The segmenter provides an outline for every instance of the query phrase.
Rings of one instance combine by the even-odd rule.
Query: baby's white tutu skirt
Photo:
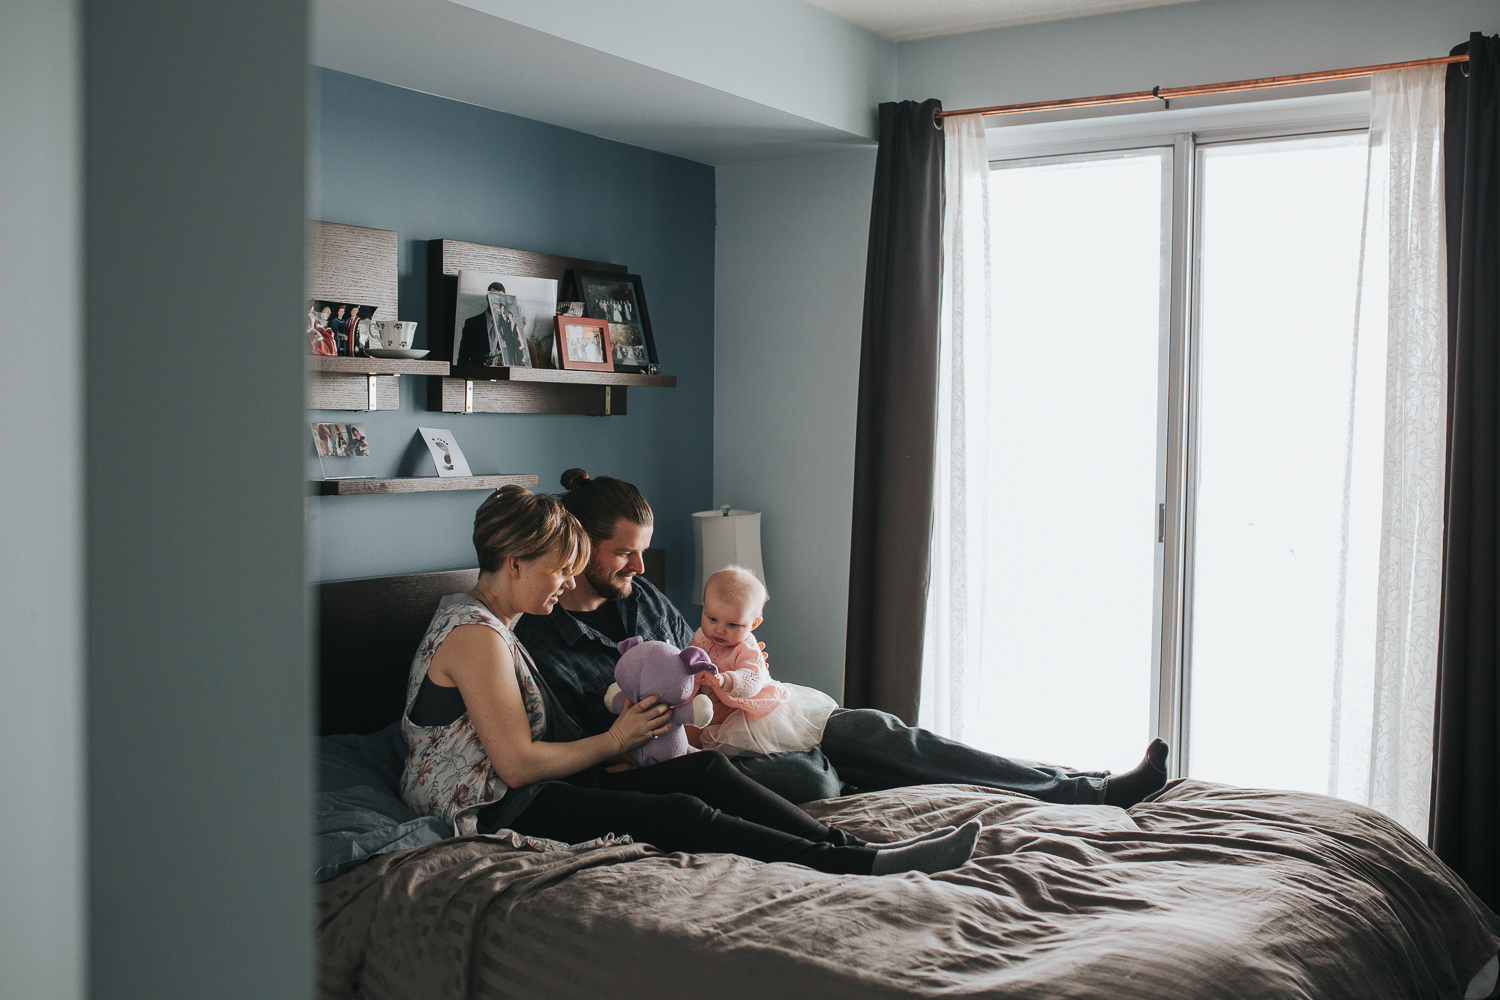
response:
[[[837,704],[830,696],[820,690],[781,681],[790,694],[789,699],[763,718],[750,718],[743,711],[735,710],[721,723],[704,728],[700,733],[703,750],[718,750],[729,757],[745,753],[767,754],[786,751],[811,749],[820,743],[828,719]]]

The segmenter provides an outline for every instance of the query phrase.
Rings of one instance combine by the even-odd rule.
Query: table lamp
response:
[[[742,566],[754,574],[764,585],[765,580],[760,545],[760,511],[733,509],[727,504],[716,510],[695,512],[691,515],[695,548],[693,600],[701,605],[705,582],[713,573],[730,565]]]

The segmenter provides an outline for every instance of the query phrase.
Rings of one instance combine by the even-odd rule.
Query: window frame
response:
[[[1059,114],[986,124],[990,170],[1007,163],[1055,161],[1156,148],[1168,149],[1169,190],[1165,201],[1167,245],[1163,257],[1168,271],[1163,286],[1166,318],[1165,345],[1159,366],[1158,461],[1155,598],[1150,729],[1177,749],[1169,761],[1169,777],[1183,777],[1188,770],[1188,709],[1191,691],[1191,585],[1198,469],[1201,305],[1197,251],[1202,214],[1201,150],[1218,145],[1369,131],[1370,97],[1367,79],[1288,90],[1276,97],[1231,95],[1186,107],[1075,117]]]

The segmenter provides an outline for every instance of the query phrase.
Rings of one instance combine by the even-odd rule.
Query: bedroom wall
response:
[[[416,347],[427,347],[426,240],[445,238],[621,263],[641,275],[663,370],[678,377],[676,389],[630,389],[627,415],[606,417],[428,413],[425,378],[401,379],[401,410],[375,413],[317,411],[307,419],[363,423],[373,451],[376,475],[430,475],[434,472],[416,428],[430,425],[452,429],[475,473],[539,473],[542,491],[558,492],[560,472],[574,465],[639,484],[657,512],[653,546],[667,550],[669,594],[685,599],[693,547],[687,515],[710,502],[713,409],[714,175],[711,168],[690,161],[328,70],[314,70],[309,218],[397,231],[401,318],[419,321]],[[472,515],[483,493],[454,493],[309,499],[312,578],[324,580],[473,566]]]
[[[865,262],[874,161],[872,149],[724,167],[718,170],[718,265],[715,336],[715,422],[713,503],[762,510],[762,547],[770,599],[758,637],[765,642],[777,677],[840,695],[847,601],[853,454]]]
[[[0,851],[0,900],[6,915],[0,931],[0,996],[77,1000],[85,996],[85,867],[83,825],[83,579],[80,481],[83,463],[82,378],[83,332],[78,304],[80,231],[79,12],[74,3],[22,0],[0,8],[0,183],[0,300],[7,303],[6,360],[0,367],[0,422],[8,431],[0,440],[0,674],[0,744],[8,765],[0,769],[0,800],[8,804],[4,851]]]
[[[963,108],[1150,89],[1154,85],[1188,85],[1442,56],[1477,29],[1491,34],[1500,28],[1500,8],[1491,0],[1202,0],[1192,3],[903,43],[897,51],[897,88],[903,99],[941,98],[946,108]]]
[[[872,108],[889,94],[894,78],[895,44],[800,0],[757,0],[753,3],[704,3],[699,0],[652,0],[648,15],[619,19],[617,0],[458,0],[468,6],[608,54],[811,120],[826,123],[857,135],[873,136],[877,125]]]
[[[86,779],[87,992],[94,1000],[258,1000],[311,995],[311,724],[302,512],[303,286],[307,7],[304,0],[231,0],[206,8],[183,0],[157,3],[147,18],[133,5],[86,0],[82,8],[83,272],[76,300],[83,311],[84,543]],[[33,788],[13,798],[7,827],[18,830],[46,816]],[[20,760],[42,760],[52,749],[46,739],[17,751]],[[44,431],[56,411],[41,406],[30,425]],[[27,710],[49,721],[59,707],[35,702]],[[6,898],[7,924],[31,915]],[[28,374],[47,382],[44,366]]]

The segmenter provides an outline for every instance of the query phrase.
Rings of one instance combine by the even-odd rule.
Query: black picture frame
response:
[[[605,320],[608,324],[614,370],[618,372],[653,373],[658,370],[659,361],[640,276],[633,274],[572,269],[569,273],[572,284],[572,299],[584,302],[584,317]]]

